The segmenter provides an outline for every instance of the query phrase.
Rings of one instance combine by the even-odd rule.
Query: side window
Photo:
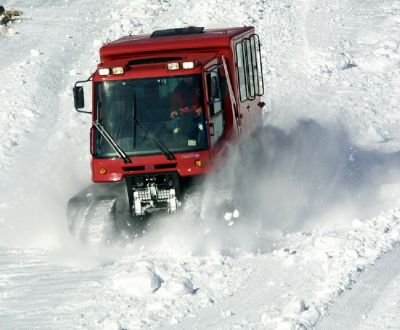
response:
[[[247,94],[247,98],[250,99],[254,99],[255,97],[255,77],[253,69],[253,48],[252,50],[250,39],[246,39],[244,42],[245,51],[246,65]]]
[[[258,35],[255,34],[247,38],[236,44],[236,56],[238,72],[238,76],[240,99],[242,102],[246,100],[252,100],[257,96],[263,95],[264,91],[261,59],[260,44]]]
[[[262,67],[261,48],[261,44],[259,40],[259,36],[255,34],[251,38],[252,43],[253,41],[254,47],[253,71],[256,73],[256,79],[257,83],[256,90],[256,95],[260,96],[264,94],[264,85]]]
[[[225,126],[225,108],[224,103],[225,93],[224,82],[223,78],[219,75],[218,67],[206,73],[207,83],[208,98],[208,102],[210,113],[210,121],[211,125],[210,127],[211,141],[213,145],[218,141],[223,134]]]
[[[257,56],[259,54],[257,51],[258,47],[257,46],[258,43],[256,43],[255,34],[249,41],[251,52],[251,69],[253,76],[254,82],[254,86],[255,94],[259,94],[260,88],[260,82],[261,76],[259,76],[259,74]]]
[[[239,84],[240,98],[242,101],[246,100],[246,82],[245,65],[243,51],[243,43],[241,42],[236,45],[237,66],[238,72],[238,80]]]

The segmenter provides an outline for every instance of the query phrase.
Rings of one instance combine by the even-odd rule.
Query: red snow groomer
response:
[[[262,125],[262,108],[264,104],[259,97],[264,93],[259,38],[252,27],[241,27],[205,30],[202,26],[153,31],[152,35],[130,35],[104,45],[100,50],[100,62],[97,69],[87,81],[77,81],[73,90],[76,111],[92,113],[92,124],[90,139],[92,181],[103,184],[96,198],[112,195],[112,183],[125,181],[127,193],[126,204],[133,215],[140,216],[159,210],[176,211],[189,182],[208,173],[218,165],[226,152],[227,144],[249,133]],[[81,85],[86,82],[92,82],[91,111],[84,110],[84,93]]]

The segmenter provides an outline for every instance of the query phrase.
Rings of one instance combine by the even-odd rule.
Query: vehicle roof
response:
[[[230,27],[232,28],[205,29],[203,33],[185,34],[181,34],[165,36],[157,36],[152,38],[150,34],[142,35],[134,35],[126,36],[107,44],[100,48],[100,58],[102,62],[115,59],[141,54],[181,50],[185,49],[190,50],[196,50],[210,48],[230,47],[231,40],[235,37],[250,31],[254,31],[254,27]]]

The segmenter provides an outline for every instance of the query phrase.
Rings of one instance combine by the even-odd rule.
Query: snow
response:
[[[330,309],[330,315],[323,319],[320,325],[320,329],[387,329],[396,328],[398,324],[399,302],[398,294],[399,286],[399,267],[398,263],[399,253],[399,246],[397,245],[392,253],[377,261],[375,266],[367,271],[363,277],[353,285],[352,290],[345,292],[341,301]]]
[[[400,142],[400,106],[398,94],[400,86],[400,1],[312,0],[197,1],[118,0],[113,2],[80,0],[39,0],[34,5],[24,0],[3,0],[0,5],[24,11],[21,19],[0,30],[0,132],[0,319],[2,328],[96,328],[103,329],[170,328],[228,329],[363,328],[399,328],[398,305],[399,269],[395,266],[400,238]],[[190,196],[185,202],[182,214],[158,218],[138,237],[111,245],[79,244],[68,235],[65,207],[69,198],[90,184],[88,137],[90,118],[73,112],[71,87],[75,81],[87,79],[98,61],[98,48],[105,42],[130,33],[147,33],[157,29],[188,25],[212,27],[254,25],[262,43],[267,110],[264,115],[265,127],[258,137],[248,141],[240,152],[233,150],[231,159],[222,173],[217,173],[204,185],[204,196]],[[239,205],[231,205],[230,200],[239,195]],[[354,313],[344,314],[351,305]]]

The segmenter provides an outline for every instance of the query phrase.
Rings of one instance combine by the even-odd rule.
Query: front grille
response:
[[[161,169],[171,169],[176,168],[177,164],[178,163],[169,163],[165,164],[157,164],[153,167],[158,170]]]
[[[123,167],[123,170],[126,171],[132,171],[130,172],[137,171],[143,171],[145,170],[145,166],[143,165],[139,166],[127,166]]]

